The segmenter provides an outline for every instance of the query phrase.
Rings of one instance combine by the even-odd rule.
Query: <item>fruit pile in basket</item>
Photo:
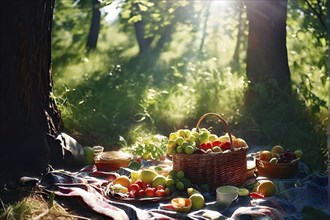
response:
[[[218,137],[217,135],[212,133],[208,130],[206,128],[202,128],[198,130],[194,128],[190,130],[188,129],[179,129],[178,131],[170,133],[166,153],[167,155],[171,155],[179,153],[189,154],[188,155],[196,153],[202,153],[225,152],[230,151],[231,143],[230,137],[227,133]],[[231,134],[233,148],[235,149],[247,148],[248,146],[246,142],[241,138],[237,138]]]
[[[274,145],[271,150],[263,150],[257,153],[256,158],[256,164],[257,172],[259,176],[264,176],[270,178],[278,178],[282,179],[295,177],[298,171],[298,162],[302,156],[302,151],[300,150],[291,151],[286,149],[279,145]]]
[[[267,150],[264,150],[260,151],[258,155],[257,154],[258,159],[274,164],[279,163],[290,163],[294,162],[298,160],[302,157],[302,151],[300,150],[296,150],[292,152],[291,150],[285,150],[282,146],[278,145],[276,145],[272,147],[271,151]]]

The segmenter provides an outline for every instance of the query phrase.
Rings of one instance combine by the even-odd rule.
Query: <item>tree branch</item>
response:
[[[199,50],[201,54],[204,46],[204,43],[206,38],[207,32],[207,25],[209,16],[210,12],[209,14],[211,3],[212,2],[208,2],[207,5],[205,13],[205,18],[203,28],[203,32],[202,39],[200,45],[200,47]]]
[[[322,13],[317,11],[311,4],[308,0],[304,0],[312,11],[316,14],[317,17],[321,24],[325,27],[327,27],[327,26],[323,20],[322,17]],[[321,1],[318,1],[318,6],[320,2]]]

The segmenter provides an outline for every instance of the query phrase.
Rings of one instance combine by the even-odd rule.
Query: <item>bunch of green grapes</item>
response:
[[[186,177],[185,176],[184,171],[181,170],[177,171],[171,170],[168,175],[167,178],[166,186],[169,188],[172,193],[176,191],[185,191],[192,186],[191,180]]]
[[[198,131],[194,128],[190,130],[188,129],[181,129],[176,132],[174,132],[170,133],[169,138],[167,145],[166,154],[168,155],[172,155],[178,153],[192,154],[199,148],[200,144],[205,142],[209,140],[213,136],[210,131],[205,128],[203,128]],[[215,138],[217,138],[216,135]]]

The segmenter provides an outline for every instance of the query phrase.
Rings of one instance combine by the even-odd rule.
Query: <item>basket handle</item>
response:
[[[223,117],[218,114],[214,113],[207,113],[203,115],[202,115],[198,121],[196,125],[196,129],[198,132],[199,128],[199,127],[201,123],[206,117],[210,115],[215,117],[219,119],[219,120],[224,126],[228,134],[230,142],[230,148],[233,153],[234,151],[234,150],[232,142],[232,136],[228,125],[226,121]]]

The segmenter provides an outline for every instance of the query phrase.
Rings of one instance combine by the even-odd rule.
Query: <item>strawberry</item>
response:
[[[200,144],[200,148],[205,151],[212,148],[213,146],[212,147],[212,142],[211,141],[207,141],[205,142]]]
[[[204,150],[205,152],[208,148],[207,147],[207,144],[205,143],[201,143],[200,145],[200,149]]]
[[[207,144],[207,148],[210,149],[213,147],[212,142],[211,141],[207,141],[206,144]]]
[[[214,147],[215,146],[221,146],[222,142],[220,140],[216,140],[212,142],[212,146]]]
[[[220,147],[222,150],[223,151],[230,149],[231,144],[229,143],[231,142],[227,141],[223,143],[222,143]]]

